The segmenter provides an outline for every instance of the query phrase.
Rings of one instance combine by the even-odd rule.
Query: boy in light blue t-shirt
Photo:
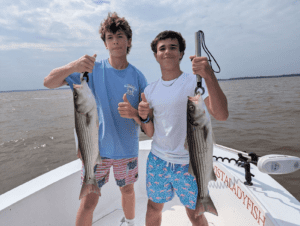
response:
[[[86,55],[62,67],[52,70],[49,75],[45,78],[44,85],[49,88],[54,88],[68,84],[73,91],[73,84],[80,84],[80,73],[85,71],[89,72],[89,79],[88,84],[94,95],[96,100],[99,119],[99,151],[103,162],[95,167],[95,173],[99,189],[108,181],[111,166],[113,166],[115,179],[117,184],[120,188],[122,195],[122,205],[125,216],[126,225],[134,225],[135,211],[135,196],[133,183],[137,181],[138,177],[139,124],[143,127],[147,124],[141,123],[138,113],[138,106],[141,101],[141,95],[147,85],[147,81],[141,72],[127,61],[127,54],[130,52],[132,32],[130,27],[125,18],[120,18],[116,13],[108,14],[108,17],[101,23],[99,32],[104,43],[109,52],[109,58],[95,62],[96,55],[92,56]],[[92,225],[92,220],[93,212],[98,202],[99,197],[96,193],[91,193],[82,198],[76,219],[76,225]],[[81,181],[83,181],[84,169],[83,167]],[[78,149],[78,157],[81,157],[80,152]]]

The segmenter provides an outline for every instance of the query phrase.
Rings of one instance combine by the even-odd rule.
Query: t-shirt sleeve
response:
[[[139,101],[143,101],[141,99],[141,93],[144,93],[146,86],[147,88],[148,83],[144,75],[143,75],[140,71],[139,76],[140,74],[139,79],[140,77],[139,81],[140,85],[139,83],[139,95],[140,93],[139,97]]]
[[[65,80],[68,84],[72,90],[73,92],[73,84],[81,84],[80,77],[80,73],[74,72],[76,73],[73,73],[66,78],[65,79]]]
[[[144,91],[145,96],[147,100],[147,101],[149,104],[150,110],[152,107],[152,106],[150,94],[150,86],[147,86]]]

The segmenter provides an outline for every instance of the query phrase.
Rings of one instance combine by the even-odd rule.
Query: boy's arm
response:
[[[126,93],[123,96],[123,102],[118,103],[118,109],[120,116],[124,118],[133,119],[141,126],[143,131],[145,132],[147,136],[152,137],[154,132],[154,128],[152,120],[153,118],[153,112],[149,107],[149,103],[143,100],[139,103],[138,110],[131,106],[130,102],[128,101]],[[140,119],[140,116],[143,120],[147,119],[148,115],[151,120],[147,123],[143,123]],[[144,94],[143,92],[142,97],[142,99]]]
[[[206,57],[201,57],[189,56],[192,61],[192,69],[194,74],[202,75],[200,76],[205,79],[205,81],[208,91],[209,95],[204,101],[207,107],[209,112],[216,120],[223,121],[227,120],[228,116],[229,116],[227,99],[225,95],[220,87],[216,77],[212,69],[208,63],[208,61]]]
[[[142,119],[147,121],[147,123],[145,123],[141,122],[140,126],[141,124],[142,129],[147,136],[151,138],[152,137],[154,133],[153,116],[153,109],[150,109],[150,105],[147,100],[144,93],[142,93],[141,96],[142,100],[139,104],[138,109],[138,114]]]
[[[220,87],[216,77],[215,76],[213,72],[212,74],[214,75],[204,80],[205,81],[209,95],[204,101],[207,107],[210,114],[217,120],[222,121],[226,121],[229,115],[228,110],[228,106],[227,99],[225,95]]]
[[[153,115],[153,109],[150,109],[149,115],[150,121],[146,123],[142,123],[139,119],[141,127],[143,132],[150,138],[152,138],[152,137],[154,133]]]
[[[86,55],[85,55],[77,60],[73,61],[66,65],[52,70],[49,75],[44,78],[44,86],[51,89],[59,87],[68,84],[65,80],[69,75],[75,72],[79,72],[79,73],[87,71],[87,72],[91,73],[93,69],[96,55],[95,53],[93,57]]]

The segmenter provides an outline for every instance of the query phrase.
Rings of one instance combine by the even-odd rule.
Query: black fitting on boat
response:
[[[257,167],[257,163],[260,156],[259,156],[256,154],[252,152],[251,152],[248,154],[251,158],[251,163],[255,164]]]
[[[243,183],[246,185],[252,186],[254,184],[250,181],[252,181],[252,177],[256,176],[254,175],[250,172],[251,167],[250,166],[250,162],[248,162],[248,158],[244,157],[241,153],[238,154],[239,158],[239,161],[241,161],[240,165],[245,168],[245,177],[246,181]],[[254,163],[255,164],[253,160],[252,162],[253,157],[254,159],[258,156],[255,155],[257,154],[251,153],[251,163]]]
[[[223,163],[225,159],[228,160],[229,164],[232,160],[233,161],[239,166],[244,168],[245,170],[245,180],[247,180],[243,183],[250,186],[254,184],[250,181],[252,181],[252,177],[256,176],[254,175],[249,171],[251,170],[250,163],[257,165],[258,159],[261,156],[256,155],[256,154],[251,152],[251,153],[247,154],[251,157],[251,161],[249,158],[245,157],[240,153],[238,153],[239,159],[237,160],[233,158],[230,159],[226,157],[221,157],[213,156],[217,161],[220,159],[221,159]]]
[[[246,181],[243,183],[246,185],[252,186],[254,184],[250,181],[252,181],[252,177],[256,176],[254,175],[250,172],[250,163],[246,162],[244,165],[245,171],[245,177]]]
[[[216,160],[221,159],[223,163],[225,159],[228,160],[229,164],[232,160],[233,161],[237,164],[239,164],[238,160],[237,160],[233,158],[229,159],[230,158],[224,157],[225,158],[221,157],[213,156]]]

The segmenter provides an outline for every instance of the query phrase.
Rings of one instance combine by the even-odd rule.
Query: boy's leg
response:
[[[178,196],[182,204],[185,206],[187,214],[193,226],[208,226],[208,223],[206,219],[204,214],[200,215],[195,214],[199,212],[199,210],[204,211],[199,208],[204,208],[202,207],[204,206],[200,205],[197,210],[196,206],[198,193],[198,189],[195,177],[188,173],[189,164],[175,164],[175,168],[173,172],[172,177],[173,180],[172,185]]]
[[[193,210],[186,207],[186,211],[189,218],[193,226],[208,226],[208,223],[206,218],[204,214],[199,215],[195,214],[198,212],[195,210]]]
[[[81,199],[80,206],[77,213],[76,220],[76,226],[91,226],[92,224],[93,212],[98,203],[99,195],[96,194],[92,192],[92,193],[89,194],[85,196]]]
[[[162,215],[162,210],[164,206],[164,203],[156,203],[148,199],[147,209],[146,216],[146,226],[159,226],[161,225]]]
[[[130,184],[123,187],[120,187],[120,189],[122,196],[122,207],[124,212],[125,218],[130,220],[135,218],[135,199],[134,184]]]
[[[100,196],[92,192],[81,199],[80,206],[77,213],[76,220],[76,226],[91,226],[92,224],[93,212],[97,205]],[[94,170],[98,186],[101,190],[101,188],[104,184],[108,182],[109,178],[109,176],[110,168],[112,164],[112,160],[111,160],[107,158],[102,158],[102,164],[97,164],[94,168]],[[83,183],[85,172],[83,163],[82,162],[81,180],[81,184]]]
[[[117,185],[121,188],[120,189],[122,196],[122,206],[125,217],[128,220],[132,220],[132,225],[134,225],[135,211],[135,200],[134,183],[137,181],[138,177],[138,160],[137,156],[132,158],[120,159],[113,160],[113,164],[114,176],[116,180]]]
[[[169,165],[167,168],[167,162],[154,155],[150,152],[148,156],[147,162],[146,173],[146,185],[148,200],[146,218],[146,226],[157,226],[161,225],[162,215],[162,210],[165,203],[173,199],[174,195],[174,190],[172,186],[170,181],[171,177],[171,169]]]

